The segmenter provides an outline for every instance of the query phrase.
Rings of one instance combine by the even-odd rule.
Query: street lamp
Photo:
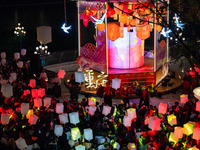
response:
[[[37,47],[36,48],[36,49],[34,53],[35,54],[40,54],[40,56],[49,55],[50,55],[50,52],[46,51],[48,50],[48,46],[46,45],[41,45]]]
[[[20,51],[22,48],[22,37],[26,35],[26,31],[24,30],[24,26],[23,28],[19,22],[17,27],[15,27],[15,29],[14,34],[18,36],[16,37],[19,37]]]

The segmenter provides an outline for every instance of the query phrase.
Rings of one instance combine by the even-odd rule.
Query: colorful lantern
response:
[[[158,109],[158,113],[165,114],[167,110],[167,104],[165,103],[160,103]]]
[[[115,14],[115,10],[111,8],[110,7],[107,11],[107,17],[113,16]]]
[[[137,150],[135,143],[129,143],[127,146],[128,150]]]
[[[109,40],[113,41],[117,40],[120,36],[119,27],[120,26],[115,23],[109,23],[107,27],[107,36]]]
[[[185,104],[188,100],[188,95],[184,94],[182,95],[180,95],[180,103],[181,103]]]
[[[73,113],[69,113],[70,123],[75,124],[75,125],[80,122],[79,117],[79,113],[77,112],[71,112]]]
[[[20,138],[15,141],[16,145],[18,149],[23,150],[27,148],[27,145],[25,139],[24,139],[20,137]]]
[[[161,119],[156,116],[151,117],[149,119],[149,123],[148,127],[152,130],[156,130],[154,131],[160,130],[160,127]]]
[[[21,114],[27,114],[29,110],[29,103],[22,103],[21,106]]]
[[[129,108],[128,110],[127,108],[127,113],[129,118],[133,119],[137,118],[136,111],[136,109],[134,108]]]
[[[124,126],[126,127],[130,127],[132,123],[131,121],[133,120],[129,117],[128,116],[124,116],[123,123]]]
[[[10,80],[15,81],[16,81],[17,77],[17,73],[10,73],[10,77],[13,78]]]
[[[43,100],[43,102],[45,107],[49,107],[51,104],[51,98],[47,97]]]
[[[38,117],[35,115],[30,115],[29,118],[28,123],[32,124],[30,125],[35,125],[37,123]]]
[[[123,23],[123,24],[127,23],[128,19],[128,16],[125,14],[121,14],[119,17],[119,22]]]
[[[113,87],[116,91],[119,87],[120,89],[121,83],[121,79],[115,78],[116,79],[112,79],[112,89]]]
[[[175,115],[173,113],[172,115],[168,115],[167,117],[168,121],[168,123],[172,126],[177,124],[177,119]]]
[[[75,146],[75,150],[85,150],[85,146],[81,145],[77,145],[79,146]]]
[[[38,27],[37,28],[37,41],[41,43],[41,44],[45,44],[46,45],[48,43],[52,42],[52,27],[50,26],[40,26]]]
[[[34,101],[34,107],[36,107],[40,108],[42,105],[42,99],[40,98],[35,98]]]
[[[137,19],[131,19],[130,22],[131,27],[132,26],[136,26],[137,22]]]
[[[104,114],[106,116],[110,113],[111,109],[111,107],[109,106],[103,106],[103,109],[102,114]]]
[[[39,88],[38,91],[38,96],[41,97],[45,96],[45,88]]]
[[[1,52],[1,59],[5,59],[6,57],[6,53],[5,52]]]
[[[114,142],[112,146],[113,146],[113,149],[115,149],[119,150],[120,148],[120,144],[116,142]]]
[[[103,23],[99,24],[97,24],[97,28],[100,32],[104,31],[105,27],[105,24]]]
[[[34,114],[33,109],[29,109],[28,114],[26,114],[26,118],[29,119],[31,114],[32,116]]]
[[[13,96],[13,87],[9,84],[2,84],[1,87],[2,85],[1,90],[1,91],[4,97],[9,98]]]
[[[91,96],[88,100],[88,105],[91,106],[96,106],[96,98],[92,97]]]
[[[38,90],[36,89],[31,89],[31,93],[33,98],[37,98],[38,96]]]
[[[146,25],[139,25],[139,30],[136,34],[136,36],[142,40],[144,40],[150,37],[150,33],[151,29],[149,24],[144,24]]]
[[[65,71],[60,69],[57,75],[58,75],[59,78],[63,79],[66,73]]]
[[[181,127],[175,127],[174,130],[174,137],[177,139],[181,139],[183,136],[183,128]]]
[[[84,129],[84,138],[89,141],[93,139],[93,133],[92,129],[88,128],[89,129]]]
[[[24,96],[26,96],[31,93],[30,92],[29,90],[24,90],[23,93]]]
[[[23,61],[19,61],[17,64],[19,68],[22,68],[23,66]]]
[[[6,59],[2,59],[1,62],[1,63],[3,66],[6,65]]]
[[[89,20],[88,21],[88,16],[86,15],[84,15],[83,19],[83,23],[85,27],[87,27]]]
[[[193,139],[198,140],[200,140],[200,128],[198,127],[194,128],[193,129]]]
[[[146,117],[144,123],[146,125],[150,124],[149,123],[149,117]]]
[[[162,26],[160,25],[156,25],[156,29],[159,33],[162,29]]]
[[[195,97],[200,100],[200,87],[198,87],[194,89],[193,92]]]
[[[59,115],[59,119],[61,124],[65,124],[70,121],[68,119],[68,114],[66,113],[61,114]]]
[[[85,72],[79,71],[77,72],[75,72],[75,81],[79,83],[85,82],[84,73]]]
[[[89,108],[88,115],[89,113],[92,117],[93,116],[97,108],[96,106],[89,106],[88,110]]]
[[[21,53],[17,52],[15,53],[14,54],[14,59],[17,60],[20,58],[20,54]]]
[[[29,85],[31,88],[35,88],[36,86],[36,80],[34,79],[30,79]]]
[[[67,140],[71,140],[71,132],[69,131],[67,132],[65,132]]]
[[[185,125],[184,123],[183,134],[184,134],[188,136],[192,134],[193,132],[194,125],[190,123],[186,123]]]
[[[2,114],[1,115],[1,123],[4,125],[9,124],[9,114],[8,113],[4,113]]]
[[[196,111],[199,111],[200,113],[200,101],[196,102]]]
[[[26,55],[26,49],[21,49],[21,55],[24,56]]]
[[[172,132],[171,131],[169,138],[169,142],[174,142],[176,144],[178,141],[179,140],[174,137],[174,133]]]
[[[55,127],[54,131],[55,135],[59,137],[60,135],[61,137],[63,133],[63,129],[62,125],[55,125]]]
[[[56,106],[56,113],[60,114],[63,113],[64,107],[63,103],[57,103]]]
[[[71,128],[71,136],[73,140],[78,140],[79,139],[81,135],[80,131],[78,127],[73,127],[75,128]]]

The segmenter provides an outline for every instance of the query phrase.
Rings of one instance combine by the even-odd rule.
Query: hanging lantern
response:
[[[57,103],[56,106],[56,113],[60,114],[63,113],[64,107],[63,103]]]
[[[183,128],[181,127],[175,127],[174,132],[174,137],[177,139],[181,139],[183,136]]]
[[[89,20],[88,21],[88,16],[86,15],[84,15],[83,19],[83,23],[85,27],[87,27]]]
[[[93,139],[93,133],[92,129],[88,128],[89,129],[84,129],[84,138],[89,141]]]
[[[62,70],[60,69],[57,75],[58,75],[59,78],[63,79],[66,73],[65,70]]]
[[[66,113],[61,114],[59,115],[59,119],[61,124],[65,124],[70,121],[68,119],[68,114]]]
[[[193,92],[195,97],[200,100],[200,87],[198,87],[194,89]]]
[[[45,88],[39,88],[38,91],[38,96],[41,97],[45,96]]]
[[[75,125],[80,122],[79,117],[79,113],[77,112],[72,112],[74,113],[69,113],[70,123],[75,124]]]
[[[149,119],[149,123],[148,127],[152,130],[156,130],[154,131],[159,130],[160,130],[160,127],[161,119],[156,116],[151,117]]]
[[[45,97],[45,99],[43,101],[45,107],[49,107],[51,104],[51,98],[47,97]]]
[[[15,141],[16,145],[18,149],[23,150],[27,148],[27,145],[25,139],[24,139],[20,137],[20,138]]]
[[[158,113],[165,114],[167,110],[167,104],[165,103],[160,103],[158,109]]]
[[[126,127],[130,127],[132,123],[132,119],[130,117],[126,116],[124,116],[123,121],[123,125]]]
[[[104,114],[106,116],[110,113],[111,109],[111,107],[109,106],[103,106],[103,109],[102,114]]]
[[[117,40],[120,36],[119,27],[120,26],[115,23],[109,23],[107,27],[107,36],[109,40],[113,41]]]
[[[34,79],[30,79],[29,85],[31,88],[35,88],[36,86],[36,80]]]
[[[21,114],[27,114],[29,110],[29,103],[22,103],[21,106]]]
[[[127,113],[129,118],[133,119],[137,118],[136,111],[136,109],[134,108],[129,108],[128,110],[127,108]]]
[[[198,126],[197,128],[193,128],[193,139],[198,140],[200,140],[200,128]]]
[[[21,49],[21,55],[24,56],[26,55],[26,49]]]
[[[91,106],[96,106],[96,98],[92,97],[91,96],[88,100],[88,105]]]
[[[38,117],[35,115],[30,115],[28,122],[29,123],[32,125],[35,125],[37,123]]]
[[[4,125],[9,124],[9,114],[7,113],[2,113],[1,116],[1,124]]]
[[[78,127],[74,127],[76,128],[71,128],[71,136],[73,140],[78,140],[79,139],[81,135],[80,131]]]
[[[188,95],[184,94],[182,95],[180,95],[180,103],[181,103],[185,104],[188,100]]]
[[[127,23],[128,17],[126,14],[121,14],[119,17],[119,21],[124,24]]]
[[[37,98],[38,96],[38,90],[36,89],[32,89],[31,92],[33,98]]]
[[[6,59],[2,59],[1,62],[1,63],[3,66],[6,65]]]
[[[142,40],[144,40],[150,37],[150,33],[151,29],[149,24],[144,24],[146,25],[139,25],[139,30],[136,34],[136,36]]]
[[[24,96],[26,96],[31,93],[30,92],[29,90],[24,90],[23,93]]]
[[[177,119],[175,115],[173,113],[172,115],[168,115],[167,117],[168,121],[168,123],[172,126],[177,124]]]
[[[184,134],[188,136],[192,134],[193,132],[194,125],[191,123],[186,123],[185,125],[184,123],[183,134]]]
[[[116,90],[120,88],[121,84],[121,79],[115,78],[116,79],[112,79],[112,88],[114,88]]]
[[[115,10],[111,8],[110,7],[107,11],[107,17],[113,16],[115,14]]]
[[[15,53],[14,54],[14,59],[17,60],[20,58],[20,54],[21,53],[17,52]]]
[[[42,99],[40,98],[35,98],[34,101],[34,107],[36,107],[40,108],[42,105]]]
[[[55,135],[59,137],[60,135],[61,137],[63,133],[63,129],[62,125],[57,125],[56,123],[54,131]]]
[[[99,24],[97,24],[97,29],[102,32],[102,30],[103,32],[105,28],[105,24],[103,23]]]
[[[88,113],[89,114],[92,116],[93,116],[97,108],[96,106],[89,106],[88,110],[89,108]]]
[[[174,133],[172,132],[171,131],[169,138],[169,142],[174,142],[176,144],[178,141],[179,140],[174,137]]]
[[[1,59],[5,59],[6,57],[6,53],[5,52],[1,52]]]
[[[162,29],[162,26],[160,25],[156,25],[156,29],[159,33]]]

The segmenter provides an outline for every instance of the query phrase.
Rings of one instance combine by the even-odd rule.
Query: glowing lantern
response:
[[[198,140],[200,140],[200,128],[198,126],[197,128],[193,128],[193,139]]]
[[[34,79],[30,79],[29,85],[31,88],[35,88],[36,86],[36,80]]]
[[[45,107],[49,107],[51,104],[51,98],[47,97],[43,100],[43,102]]]
[[[103,109],[102,114],[106,115],[105,116],[109,114],[111,110],[111,107],[109,106],[103,106]]]
[[[116,79],[112,79],[112,89],[113,87],[116,91],[119,87],[120,89],[121,83],[121,79],[115,78]]]
[[[45,88],[39,88],[38,91],[38,96],[41,97],[45,96]]]
[[[149,123],[149,117],[146,117],[144,123],[146,125],[150,124]]]
[[[196,102],[196,111],[199,111],[200,113],[200,101]]]
[[[26,49],[21,49],[21,55],[24,56],[26,55]]]
[[[92,129],[88,128],[89,129],[84,129],[84,138],[89,141],[93,139],[93,133]]]
[[[29,103],[22,103],[21,106],[21,114],[27,114],[29,110]]]
[[[78,127],[74,127],[76,128],[71,128],[71,136],[73,140],[78,140],[79,139],[81,135],[80,131]]]
[[[55,125],[55,127],[54,131],[55,135],[59,137],[60,135],[61,137],[63,133],[63,129],[62,125]]]
[[[17,79],[17,73],[10,73],[11,80],[14,81]]]
[[[137,150],[136,147],[135,143],[129,143],[127,146],[128,150]]]
[[[172,115],[168,115],[167,117],[168,121],[168,123],[172,126],[177,124],[177,119],[175,115],[173,113]]]
[[[35,125],[37,123],[38,117],[35,115],[30,115],[29,118],[28,123],[32,124],[30,125]]]
[[[178,139],[174,137],[174,133],[172,132],[171,132],[169,138],[169,142],[174,142],[176,144],[178,141]]]
[[[40,98],[35,98],[34,101],[34,107],[36,107],[40,108],[42,105],[42,99]]]
[[[57,103],[56,106],[56,113],[60,113],[58,114],[63,113],[64,107],[63,103]]]
[[[144,40],[150,37],[150,33],[151,29],[149,24],[145,24],[147,25],[141,25],[139,26],[139,30],[136,34],[136,36],[142,40]]]
[[[28,114],[26,114],[26,118],[29,119],[30,115],[33,115],[34,114],[33,109],[29,109]]]
[[[88,16],[86,15],[84,15],[83,19],[83,23],[86,28],[88,24],[89,19],[88,21]]]
[[[75,125],[80,122],[79,117],[79,113],[77,112],[72,112],[74,113],[69,113],[70,123],[75,124]]]
[[[89,108],[88,115],[89,113],[92,117],[93,116],[97,108],[96,106],[89,106],[88,110]]]
[[[96,106],[96,98],[92,97],[88,99],[88,105],[91,106]]]
[[[85,146],[81,145],[77,145],[79,146],[75,146],[75,150],[85,150]]]
[[[112,146],[113,146],[113,149],[115,149],[119,150],[120,148],[120,144],[116,142],[114,142]]]
[[[200,150],[196,147],[194,146],[190,148],[187,149],[190,150]]]
[[[103,32],[105,28],[105,24],[103,23],[99,24],[97,24],[97,29],[102,32],[102,30]]]
[[[110,7],[107,11],[107,16],[109,17],[114,15],[115,14],[115,10],[111,8]]]
[[[13,96],[13,87],[9,84],[2,84],[1,87],[2,85],[1,90],[1,91],[4,97],[9,98]]]
[[[20,54],[21,53],[17,52],[15,53],[14,54],[14,59],[17,60],[20,58]]]
[[[124,27],[119,26],[121,27],[119,28],[120,38],[123,38],[124,36]]]
[[[0,84],[2,84],[3,85],[8,83],[8,80],[2,80],[4,79],[0,80]]]
[[[67,140],[71,140],[71,132],[69,131],[67,132],[65,132]]]
[[[131,19],[130,22],[131,27],[132,26],[136,26],[137,22],[137,20],[135,19]]]
[[[86,81],[85,80],[84,76],[84,72],[80,71],[76,72],[75,73],[75,81],[79,83]]]
[[[91,15],[95,16],[97,12],[97,9],[95,8],[93,9],[92,10],[92,11],[93,14]]]
[[[181,127],[175,127],[174,132],[174,137],[177,139],[179,139],[183,137],[183,128]]]
[[[19,68],[22,68],[23,66],[23,61],[19,61],[17,64]]]
[[[124,116],[123,121],[124,126],[126,127],[130,127],[132,123],[131,121],[133,120],[129,117],[128,116]]]
[[[58,75],[59,78],[63,79],[66,73],[65,71],[60,69],[57,75]]]
[[[162,26],[160,25],[156,25],[156,29],[159,33],[162,29]]]
[[[25,139],[24,139],[20,137],[20,138],[15,141],[16,145],[18,149],[23,150],[27,148],[27,145]]]
[[[37,98],[38,96],[38,90],[36,89],[32,89],[31,92],[33,98]]]
[[[31,93],[30,92],[29,90],[24,90],[23,93],[24,96],[26,96]]]
[[[59,119],[61,124],[64,124],[70,121],[68,119],[68,114],[66,113],[61,114],[59,115]]]
[[[194,89],[193,92],[195,97],[200,100],[200,87],[198,87]]]
[[[127,109],[127,113],[129,118],[133,119],[137,118],[136,111],[136,109],[134,108],[129,108],[131,109]]]
[[[119,27],[120,26],[115,23],[109,23],[107,27],[107,36],[109,40],[113,41],[117,40],[120,36]]]
[[[4,66],[6,63],[6,59],[2,59],[1,62],[2,65]]]
[[[128,19],[128,16],[125,14],[121,14],[119,17],[119,22],[123,23],[123,24],[127,23]]]
[[[188,100],[188,95],[184,94],[182,95],[180,95],[180,103],[181,103],[185,104]]]
[[[5,52],[1,52],[1,59],[5,59],[6,57],[6,53]]]
[[[149,123],[148,127],[152,130],[160,130],[160,127],[161,119],[156,116],[151,117],[149,119]]]
[[[8,113],[5,113],[1,114],[1,122],[4,126],[5,125],[9,123],[9,114]]]
[[[186,123],[185,125],[184,123],[183,134],[187,135],[187,136],[192,134],[193,132],[194,125],[191,123]]]
[[[167,110],[167,104],[165,103],[160,103],[158,109],[158,113],[165,114]]]

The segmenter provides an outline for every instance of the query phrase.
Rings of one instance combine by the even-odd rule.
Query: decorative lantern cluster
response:
[[[41,45],[35,48],[37,49],[35,50],[34,54],[40,54],[41,56],[46,55],[50,55],[50,52],[48,52],[48,46],[46,45],[41,44],[43,45]]]

